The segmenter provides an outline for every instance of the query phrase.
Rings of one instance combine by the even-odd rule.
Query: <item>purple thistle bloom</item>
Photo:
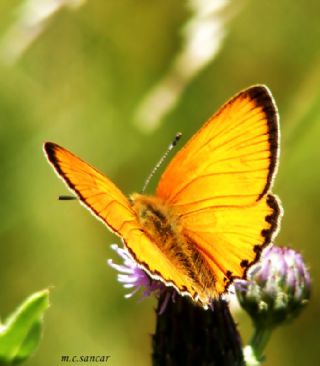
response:
[[[123,264],[116,264],[110,258],[107,262],[112,268],[118,271],[117,280],[122,283],[124,288],[133,290],[124,296],[129,299],[141,289],[143,289],[143,298],[150,296],[151,294],[155,294],[158,298],[165,293],[164,299],[160,307],[159,314],[164,312],[167,305],[170,300],[175,301],[176,291],[172,288],[167,286],[159,280],[152,279],[142,268],[141,269],[132,258],[128,251],[125,247],[121,248],[118,245],[114,244],[110,247],[123,259]]]
[[[250,315],[257,326],[275,326],[298,315],[310,298],[310,288],[311,284],[310,275],[305,265],[301,254],[290,248],[271,246],[264,251],[260,260],[248,273],[247,280],[239,280],[235,281],[235,285],[236,293],[241,305]]]

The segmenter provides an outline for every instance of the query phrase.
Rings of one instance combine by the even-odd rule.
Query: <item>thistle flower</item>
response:
[[[271,335],[273,329],[283,323],[296,317],[306,305],[310,297],[310,275],[305,265],[301,254],[289,248],[282,248],[275,246],[271,246],[264,251],[259,263],[252,268],[249,272],[246,280],[238,280],[234,283],[237,296],[242,307],[248,312],[252,319],[255,326],[255,331],[249,346],[245,347],[244,352],[247,365],[259,365],[263,358],[263,351]]]
[[[163,300],[158,312],[161,314],[165,311],[167,305],[170,300],[175,301],[176,291],[172,288],[168,288],[165,284],[158,280],[153,279],[141,268],[137,264],[132,258],[125,247],[121,248],[118,245],[114,244],[110,247],[123,259],[123,264],[116,264],[110,258],[107,262],[112,268],[118,271],[117,280],[122,283],[124,288],[133,290],[124,296],[129,299],[140,290],[142,290],[142,298],[148,297],[152,294],[159,298],[162,297]]]
[[[271,246],[265,250],[260,261],[248,274],[247,281],[240,280],[236,282],[235,286],[237,295],[241,305],[250,315],[255,323],[266,326],[275,326],[298,315],[310,298],[310,275],[305,266],[302,256],[291,248],[282,248],[275,246]]]

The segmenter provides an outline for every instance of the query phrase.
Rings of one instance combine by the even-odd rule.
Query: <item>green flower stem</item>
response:
[[[262,327],[256,326],[255,331],[251,340],[250,345],[257,359],[258,360],[263,361],[264,357],[263,353],[268,342],[271,336],[273,329],[272,327]]]

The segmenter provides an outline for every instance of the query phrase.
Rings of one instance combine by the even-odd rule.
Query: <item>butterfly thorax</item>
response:
[[[179,226],[176,219],[174,218],[166,204],[156,197],[137,194],[132,194],[131,199],[133,204],[133,208],[136,213],[139,222],[144,229],[145,233],[147,233],[157,245],[165,250],[170,248],[170,243],[178,241],[178,230]]]

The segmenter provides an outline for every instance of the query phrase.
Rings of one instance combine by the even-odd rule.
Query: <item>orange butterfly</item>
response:
[[[161,177],[155,196],[134,193],[128,198],[103,174],[64,148],[50,142],[43,144],[49,161],[68,186],[90,210],[121,238],[134,259],[151,277],[175,288],[180,294],[188,296],[206,309],[211,301],[224,293],[234,278],[244,278],[249,267],[258,260],[262,249],[269,244],[277,230],[281,209],[279,201],[270,191],[277,166],[279,150],[278,116],[276,107],[270,92],[266,86],[258,85],[244,90],[230,100],[213,116],[203,126],[175,156]]]

